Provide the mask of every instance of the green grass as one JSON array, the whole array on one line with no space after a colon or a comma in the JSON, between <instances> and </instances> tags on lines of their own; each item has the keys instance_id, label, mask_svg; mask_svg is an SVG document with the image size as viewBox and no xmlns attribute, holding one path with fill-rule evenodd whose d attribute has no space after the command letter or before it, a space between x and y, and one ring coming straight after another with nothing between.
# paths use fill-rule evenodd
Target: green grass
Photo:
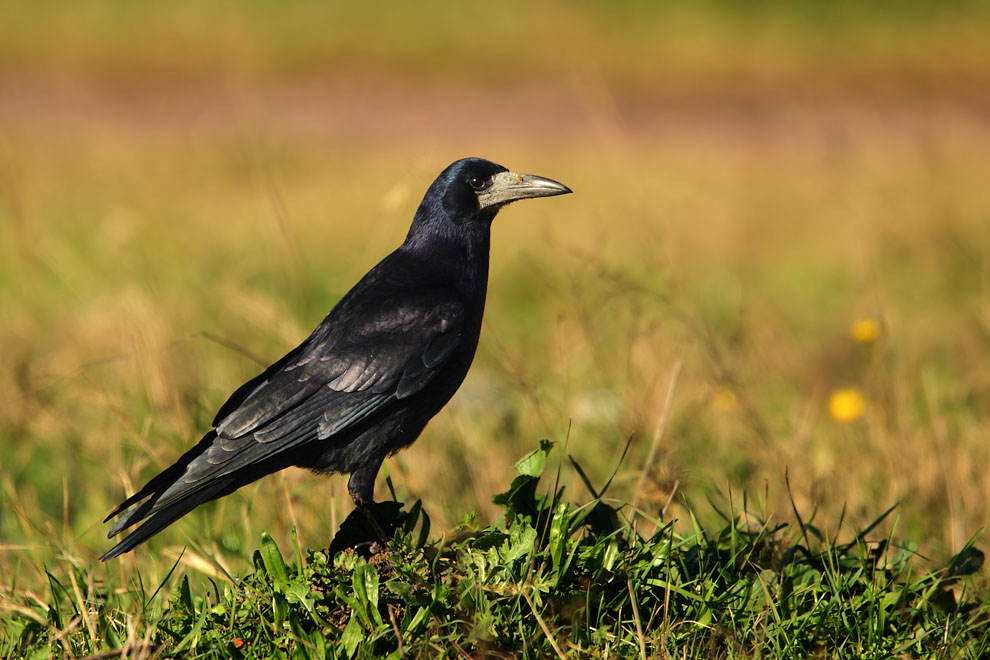
<instances>
[{"instance_id":1,"label":"green grass","mask_svg":"<svg viewBox=\"0 0 990 660\"><path fill-rule=\"evenodd\" d=\"M890 510L848 542L841 544L795 514L789 522L758 517L744 500L731 510L721 511L723 526L707 533L694 522L690 534L676 533L674 522L654 521L655 531L643 536L633 518L651 516L608 497L608 483L596 487L572 458L571 464L588 491L578 505L558 487L560 473L543 475L551 442L516 463L516 476L507 491L493 497L504 513L498 524L482 527L470 512L449 536L431 537L430 521L418 501L406 511L397 502L387 507L400 532L389 550L368 544L370 530L357 511L345 522L328 549L302 550L297 542L286 557L267 533L253 555L253 571L240 579L193 582L174 565L162 584L146 584L137 575L127 590L111 589L85 567L49 575L50 586L42 603L20 602L0 644L3 657L80 657L119 649L130 657L316 658L567 657L982 658L990 649L990 607L974 595L968 576L983 566L983 553L969 544L944 567L917 557L915 545L875 531Z\"/></svg>"},{"instance_id":2,"label":"green grass","mask_svg":"<svg viewBox=\"0 0 990 660\"><path fill-rule=\"evenodd\" d=\"M984 569L957 581L945 568L961 561L990 516L990 385L985 361L990 351L990 133L986 125L990 13L986 2L823 3L500 3L523 21L483 5L346 5L334 3L176 3L5 3L0 19L0 656L18 655L30 620L38 654L84 655L113 644L167 643L156 626L205 622L197 639L234 639L223 627L205 626L231 575L276 600L253 556L264 533L298 566L295 548L324 548L352 509L343 479L287 470L195 511L128 556L104 566L106 512L200 437L227 394L304 337L355 280L401 240L424 188L451 159L475 154L568 183L575 195L506 208L494 226L489 301L478 355L464 386L413 446L385 463L398 500L430 512L431 533L400 540L395 557L424 579L465 576L480 537L512 532L492 498L535 438L550 438L579 461L592 485L613 481L605 504L620 511L620 566L667 542L673 557L701 557L718 597L672 560L641 575L703 587L716 625L684 594L661 627L649 589L637 603L644 638L671 655L788 656L755 640L796 640L803 655L878 648L880 629L909 655L976 656L989 593ZM548 640L532 613L536 609L566 653L568 639L639 655L635 619L617 581L600 641L573 638L563 592L525 590L547 575L544 538L525 559L529 569L480 611L521 627L514 637L468 615L479 607L456 590L435 596L451 617L420 622L473 645L546 655ZM574 521L590 498L580 474L556 451L547 466L574 506L545 518ZM308 566L352 598L355 556L314 557ZM863 415L839 420L829 412L830 395L851 387L864 398ZM745 571L731 542L758 558L767 547L792 560ZM567 548L597 548L608 536L574 522ZM380 604L407 602L383 585L396 577L378 565ZM859 342L849 332L857 318L876 323L877 337ZM800 573L815 584L786 594L771 587ZM796 626L824 621L820 637L803 639ZM453 532L470 510L476 517L461 540ZM627 526L631 503L646 513ZM943 591L965 610L950 614ZM894 513L859 538L895 502Z\"/></svg>"}]
</instances>

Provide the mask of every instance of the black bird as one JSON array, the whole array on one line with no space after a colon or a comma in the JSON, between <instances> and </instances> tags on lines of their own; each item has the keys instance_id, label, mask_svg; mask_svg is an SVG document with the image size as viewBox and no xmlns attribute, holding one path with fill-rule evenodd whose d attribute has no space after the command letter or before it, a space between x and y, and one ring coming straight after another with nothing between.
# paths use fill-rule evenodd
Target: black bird
<instances>
[{"instance_id":1,"label":"black bird","mask_svg":"<svg viewBox=\"0 0 990 660\"><path fill-rule=\"evenodd\" d=\"M436 178L421 202L404 243L369 271L337 304L304 342L235 391L220 409L210 430L195 447L114 509L103 522L120 515L109 530L108 539L140 522L140 526L101 557L104 561L129 551L202 503L221 497L266 475L293 465L325 473L349 473L348 489L356 506L363 511L380 537L387 540L392 531L374 508L374 482L384 458L415 441L428 421L446 404L466 376L479 340L487 289L491 223L501 207L516 200L571 193L565 185L539 176L517 174L485 159L471 158L455 161Z\"/></svg>"}]
</instances>

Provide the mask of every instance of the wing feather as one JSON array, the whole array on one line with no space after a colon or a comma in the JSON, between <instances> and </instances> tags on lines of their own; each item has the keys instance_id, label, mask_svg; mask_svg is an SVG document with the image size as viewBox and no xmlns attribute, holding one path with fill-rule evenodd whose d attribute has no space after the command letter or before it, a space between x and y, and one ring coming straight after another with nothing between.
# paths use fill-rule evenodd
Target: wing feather
<instances>
[{"instance_id":1,"label":"wing feather","mask_svg":"<svg viewBox=\"0 0 990 660\"><path fill-rule=\"evenodd\" d=\"M421 301L404 301L401 306L384 306L347 327L335 322L333 337L319 329L312 336L319 339L305 342L294 352L293 359L281 361L279 370L270 369L254 380L256 386L233 408L225 404L228 413L217 420L216 427L220 436L231 438L250 434L284 415L295 416L294 409L324 389L355 394L367 391L382 394L389 394L401 380L405 380L402 397L419 391L458 344L463 320L463 306L449 299L438 301L434 298ZM345 398L337 398L331 403L348 408ZM332 320L329 316L320 327L329 326Z\"/></svg>"},{"instance_id":2,"label":"wing feather","mask_svg":"<svg viewBox=\"0 0 990 660\"><path fill-rule=\"evenodd\" d=\"M460 341L464 312L456 297L434 293L393 305L381 304L372 312L363 314L351 309L335 318L336 307L310 337L280 360L236 390L219 411L212 430L176 464L151 481L136 494L120 505L107 519L121 515L109 531L111 537L145 519L145 523L106 555L104 559L126 551L201 503L222 495L267 473L290 465L295 451L309 443L333 437L387 409L388 405L422 390L453 353ZM351 323L343 322L339 316L350 316Z\"/></svg>"}]
</instances>

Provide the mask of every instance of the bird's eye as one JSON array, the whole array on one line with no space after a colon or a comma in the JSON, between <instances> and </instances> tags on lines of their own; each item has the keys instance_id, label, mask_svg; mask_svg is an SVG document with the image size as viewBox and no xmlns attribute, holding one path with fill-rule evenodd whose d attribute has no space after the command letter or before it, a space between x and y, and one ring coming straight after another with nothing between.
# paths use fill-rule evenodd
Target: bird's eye
<instances>
[{"instance_id":1,"label":"bird's eye","mask_svg":"<svg viewBox=\"0 0 990 660\"><path fill-rule=\"evenodd\" d=\"M491 180L473 176L468 179L468 183L473 190L480 191L485 189L491 185Z\"/></svg>"}]
</instances>

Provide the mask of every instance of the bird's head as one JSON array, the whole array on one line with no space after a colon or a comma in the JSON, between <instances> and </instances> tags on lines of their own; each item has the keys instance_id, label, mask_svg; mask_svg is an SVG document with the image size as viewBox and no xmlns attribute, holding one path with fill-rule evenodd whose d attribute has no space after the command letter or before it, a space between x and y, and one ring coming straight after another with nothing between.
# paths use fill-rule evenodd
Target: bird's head
<instances>
[{"instance_id":1,"label":"bird's head","mask_svg":"<svg viewBox=\"0 0 990 660\"><path fill-rule=\"evenodd\" d=\"M495 213L503 206L511 202L524 199L565 194L572 192L568 187L558 182L539 176L515 173L498 164L479 158L468 158L455 161L436 180L443 188L443 206L448 212L464 215Z\"/></svg>"},{"instance_id":2,"label":"bird's head","mask_svg":"<svg viewBox=\"0 0 990 660\"><path fill-rule=\"evenodd\" d=\"M558 182L539 176L515 173L498 164L479 158L466 158L454 162L439 175L426 193L411 231L411 236L420 223L429 224L434 231L446 229L434 223L448 223L460 227L478 227L487 230L499 209L507 204L518 200L572 193L568 187Z\"/></svg>"}]
</instances>

